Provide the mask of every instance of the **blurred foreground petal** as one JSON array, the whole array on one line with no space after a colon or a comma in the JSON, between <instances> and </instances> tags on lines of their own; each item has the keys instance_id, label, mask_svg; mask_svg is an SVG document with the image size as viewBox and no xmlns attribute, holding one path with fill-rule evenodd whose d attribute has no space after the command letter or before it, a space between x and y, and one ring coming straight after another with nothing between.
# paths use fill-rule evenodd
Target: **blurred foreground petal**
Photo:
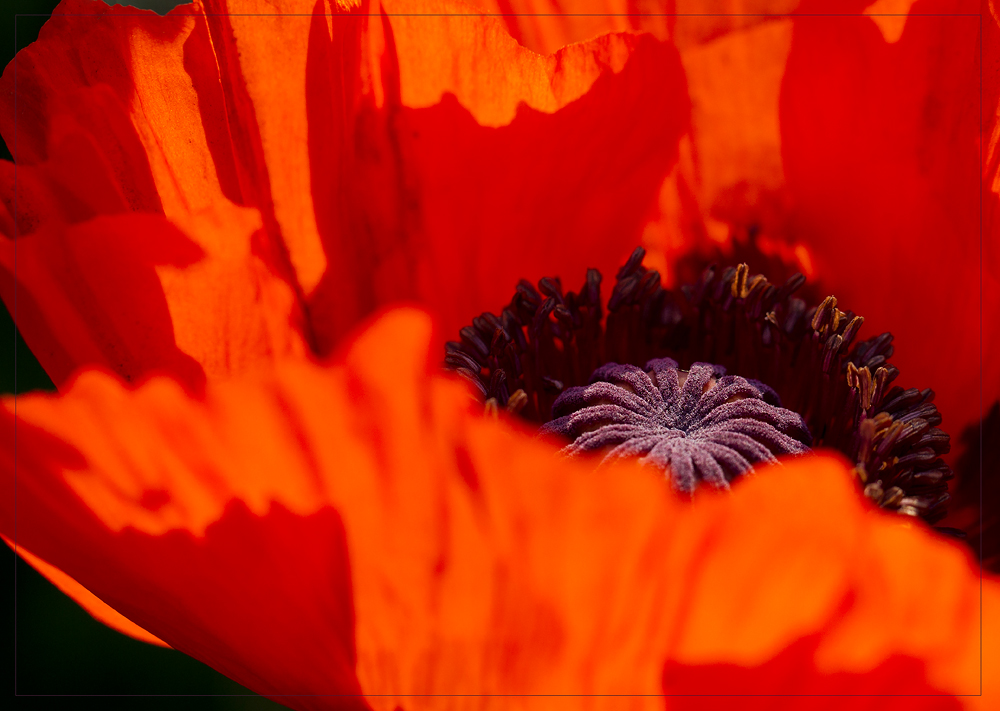
<instances>
[{"instance_id":1,"label":"blurred foreground petal","mask_svg":"<svg viewBox=\"0 0 1000 711\"><path fill-rule=\"evenodd\" d=\"M17 542L50 561L152 634L253 689L297 708L339 708L362 692L375 708L435 708L460 704L549 708L548 694L650 694L629 703L659 709L669 694L923 694L927 708L975 707L980 681L980 639L985 644L984 681L996 667L994 606L1000 603L1000 583L984 580L963 549L918 525L872 511L861 500L841 460L813 455L762 471L728 495L699 495L691 505L674 497L665 481L634 464L594 470L591 462L568 461L529 434L471 411L461 385L429 372L430 320L418 311L390 311L358 337L333 366L285 363L274 374L207 386L204 398L193 398L162 377L133 390L108 375L85 372L63 397L31 396L18 399ZM12 536L13 500L1 501L2 533ZM587 699L588 706L614 708L622 701L606 696ZM15 486L10 450L0 460L9 487ZM670 705L699 708L699 698L670 697ZM798 707L796 697L773 697L767 706ZM521 698L449 696L457 694L513 694ZM988 616L980 638L980 593ZM886 704L873 696L857 703Z\"/></svg>"},{"instance_id":2,"label":"blurred foreground petal","mask_svg":"<svg viewBox=\"0 0 1000 711\"><path fill-rule=\"evenodd\" d=\"M123 616L73 579L58 569L27 551L23 547L19 547L16 553L61 591L82 607L97 620L122 633L141 641L164 647L169 646L160 640ZM13 548L12 542L4 537L5 542Z\"/></svg>"}]
</instances>

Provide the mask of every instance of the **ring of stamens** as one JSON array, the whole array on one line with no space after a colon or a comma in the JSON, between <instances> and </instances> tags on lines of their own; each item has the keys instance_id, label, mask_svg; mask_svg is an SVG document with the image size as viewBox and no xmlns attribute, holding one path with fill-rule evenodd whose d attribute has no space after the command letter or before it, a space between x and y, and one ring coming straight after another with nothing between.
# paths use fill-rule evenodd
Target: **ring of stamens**
<instances>
[{"instance_id":1,"label":"ring of stamens","mask_svg":"<svg viewBox=\"0 0 1000 711\"><path fill-rule=\"evenodd\" d=\"M499 316L485 312L460 331L460 340L446 344L445 365L469 381L490 410L504 409L541 425L561 415L552 409L564 390L587 385L593 372L606 363L641 366L657 358L672 358L684 369L695 363L712 363L759 385L762 399L800 414L812 435L813 446L837 449L854 463L858 479L868 498L881 507L934 522L944 516L950 470L940 458L949 450L949 436L937 427L941 421L932 390L891 386L900 373L889 361L893 352L891 333L856 341L864 318L838 309L833 295L812 308L794 295L806 279L797 273L780 285L771 284L763 275L751 275L746 265L720 270L708 268L698 282L675 291L663 288L657 273L642 266L644 251L639 247L617 273L604 318L600 272L590 269L579 292L564 292L559 277L542 278L536 287L522 279L511 301Z\"/></svg>"}]
</instances>

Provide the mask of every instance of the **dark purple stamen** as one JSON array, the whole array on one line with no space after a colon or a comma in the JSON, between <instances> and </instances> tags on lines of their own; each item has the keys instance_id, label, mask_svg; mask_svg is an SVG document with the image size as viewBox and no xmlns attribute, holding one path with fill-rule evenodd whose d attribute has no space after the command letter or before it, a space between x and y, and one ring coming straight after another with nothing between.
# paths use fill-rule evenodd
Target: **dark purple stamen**
<instances>
[{"instance_id":1,"label":"dark purple stamen","mask_svg":"<svg viewBox=\"0 0 1000 711\"><path fill-rule=\"evenodd\" d=\"M540 431L559 434L573 441L563 449L569 455L606 450L605 461L621 457L636 457L664 472L677 490L690 494L702 482L725 490L733 479L751 470L756 463L774 461L776 456L809 451L810 434L800 415L767 402L761 390L742 377L724 375L724 368L696 362L685 375L671 358L648 361L645 371L633 365L606 364L596 370L589 385L569 388L557 398L552 409L556 418L543 426Z\"/></svg>"},{"instance_id":2,"label":"dark purple stamen","mask_svg":"<svg viewBox=\"0 0 1000 711\"><path fill-rule=\"evenodd\" d=\"M930 389L906 389L892 384L900 372L890 362L894 348L890 332L859 342L862 316L839 310L837 299L829 295L812 308L795 295L805 284L805 277L796 273L780 284L771 284L762 274L753 275L746 264L721 270L709 266L696 281L675 291L662 285L658 273L643 266L644 250L638 247L616 275L605 310L601 292L601 273L591 268L578 292L564 290L559 277L542 278L536 286L523 279L499 316L485 312L459 333L460 340L447 343L445 365L472 384L488 412L506 411L539 425L587 409L574 422L586 422L588 429L608 428L601 434L568 433L572 440L586 434L593 449L612 441L645 415L623 406L624 399L585 403L579 393L602 382L601 368L636 366L669 357L681 365L713 363L745 378L760 394L755 399L799 413L812 435L811 446L838 450L852 462L865 495L878 506L933 523L945 516L951 471L942 458L950 446ZM609 445L651 457L653 448L642 454L642 438Z\"/></svg>"}]
</instances>

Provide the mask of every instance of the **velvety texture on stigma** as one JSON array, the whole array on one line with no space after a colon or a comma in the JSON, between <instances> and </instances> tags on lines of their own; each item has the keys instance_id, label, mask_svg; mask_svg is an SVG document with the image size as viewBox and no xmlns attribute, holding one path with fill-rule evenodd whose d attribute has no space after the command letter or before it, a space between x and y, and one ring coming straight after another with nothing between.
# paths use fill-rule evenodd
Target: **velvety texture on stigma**
<instances>
[{"instance_id":1,"label":"velvety texture on stigma","mask_svg":"<svg viewBox=\"0 0 1000 711\"><path fill-rule=\"evenodd\" d=\"M543 431L561 434L573 440L563 451L572 454L607 449L606 460L622 457L642 457L641 461L661 469L679 491L692 492L701 482L727 489L730 481L753 468L753 464L774 461L778 455L805 453L812 438L800 414L778 406L776 394L763 384L754 384L739 376L727 376L723 367L696 362L686 374L672 358L650 360L645 370L632 365L606 364L595 371L588 386L569 388L560 395L552 409L556 418L542 427Z\"/></svg>"}]
</instances>

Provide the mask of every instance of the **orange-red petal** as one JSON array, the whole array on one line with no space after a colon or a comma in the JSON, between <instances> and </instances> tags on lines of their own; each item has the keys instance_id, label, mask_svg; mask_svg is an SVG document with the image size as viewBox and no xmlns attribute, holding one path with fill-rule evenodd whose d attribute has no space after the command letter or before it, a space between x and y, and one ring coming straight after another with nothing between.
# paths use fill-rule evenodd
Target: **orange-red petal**
<instances>
[{"instance_id":1,"label":"orange-red petal","mask_svg":"<svg viewBox=\"0 0 1000 711\"><path fill-rule=\"evenodd\" d=\"M509 300L519 278L535 280L548 275L560 275L568 289L578 289L589 267L599 268L609 279L639 241L643 223L650 212L661 177L677 158L677 138L686 126L688 111L683 78L673 50L645 36L609 35L586 45L570 46L553 57L565 70L556 72L551 81L559 82L578 64L609 62L588 92L552 114L522 108L508 126L495 129L476 125L460 105L446 99L429 109L406 111L404 120L415 136L402 142L421 185L419 217L429 258L418 273L417 289L422 301L429 304L450 336L481 311L501 309ZM610 71L623 54L629 57L617 74ZM476 176L469 180L457 180L456 176Z\"/></svg>"},{"instance_id":2,"label":"orange-red petal","mask_svg":"<svg viewBox=\"0 0 1000 711\"><path fill-rule=\"evenodd\" d=\"M897 336L896 364L904 371L903 385L935 388L946 427L957 433L980 417L979 392L987 404L1000 396L996 311L1000 282L993 215L997 201L995 143L996 71L979 71L979 42L984 43L985 61L995 64L997 15L992 3L963 0L822 2L670 1L638 5L604 0L567 4L554 0L513 0L482 5L503 15L516 39L540 51L627 26L669 36L680 51L692 100L692 130L682 141L680 164L662 187L659 216L645 231L644 244L652 250L647 263L674 280L672 260L695 248L727 243L733 230L756 229L762 250L798 267L847 307L866 316L870 336L889 329ZM983 175L983 223L980 227L976 181L981 141L989 141ZM975 110L983 83L982 125ZM658 13L667 17L665 29L654 24Z\"/></svg>"},{"instance_id":3,"label":"orange-red petal","mask_svg":"<svg viewBox=\"0 0 1000 711\"><path fill-rule=\"evenodd\" d=\"M592 39L606 33L628 31L637 28L633 18L626 13L631 9L625 0L571 0L567 2L559 0L477 0L476 4L485 12L501 16L512 37L525 47L542 54L552 54L567 45ZM669 19L661 18L665 27ZM664 31L661 40L668 35Z\"/></svg>"},{"instance_id":4,"label":"orange-red petal","mask_svg":"<svg viewBox=\"0 0 1000 711\"><path fill-rule=\"evenodd\" d=\"M645 0L641 2L630 0L476 0L476 4L484 11L502 17L511 35L522 45L540 53L549 54L568 44L585 41L610 32L635 31L647 32L660 39L669 39L682 51L735 31L769 21L776 16L795 12L801 0ZM841 13L850 7L842 1L832 9Z\"/></svg>"},{"instance_id":5,"label":"orange-red petal","mask_svg":"<svg viewBox=\"0 0 1000 711\"><path fill-rule=\"evenodd\" d=\"M462 700L452 694L651 694L631 701L637 706L662 707L660 694L787 693L933 694L931 708L958 701L973 708L980 681L980 575L964 551L921 526L867 508L841 461L816 455L761 472L728 494L678 501L661 479L632 464L594 471L590 462L569 462L531 434L471 412L462 386L426 372L432 338L428 318L415 311L388 313L351 344L337 365L283 364L275 374L208 386L202 400L162 378L130 391L108 375L84 373L65 396L18 399L17 542L56 565L145 629L254 689L298 708L332 708L345 699L287 694L364 694L375 708L444 706ZM1000 582L988 578L981 587L989 625L1000 598ZM984 684L996 663L995 639L985 627ZM0 527L10 535L14 502L0 501ZM545 709L552 699L525 696L516 703ZM594 696L587 705L615 707L622 699ZM10 485L13 462L5 449L0 465ZM769 705L796 707L797 699L777 697ZM691 708L694 700L671 696L669 704Z\"/></svg>"},{"instance_id":6,"label":"orange-red petal","mask_svg":"<svg viewBox=\"0 0 1000 711\"><path fill-rule=\"evenodd\" d=\"M793 235L808 247L822 286L867 320L865 330L872 335L888 329L896 336L894 362L902 371L901 385L934 388L945 426L955 432L980 417L980 393L987 402L1000 398L1000 373L995 356L997 303L983 298L986 282L997 283L996 261L987 261L985 233L980 233L980 30L982 17L947 14L979 9L977 3L923 1L915 3L895 43L869 17L796 17L783 84L780 115L783 162L792 203Z\"/></svg>"},{"instance_id":7,"label":"orange-red petal","mask_svg":"<svg viewBox=\"0 0 1000 711\"><path fill-rule=\"evenodd\" d=\"M866 316L863 334L894 333L902 386L933 387L946 429L955 434L980 418L980 392L986 405L1000 396L995 320L999 279L989 231L996 191L986 186L995 174L995 161L980 171L981 130L993 125L997 99L988 97L994 73L980 66L980 40L988 63L996 21L987 6L973 1L923 0L915 3L803 2L794 9L777 2L768 8L796 12L788 17L758 17L756 24L701 17L683 33L678 23L673 36L680 50L692 101L692 129L682 141L680 162L661 193L659 218L645 231L653 265L668 270L673 259L694 248L719 247L726 253L730 240L754 231L760 251L796 266L843 307ZM982 240L979 208L981 175L984 179ZM984 89L982 126L979 113L981 75Z\"/></svg>"},{"instance_id":8,"label":"orange-red petal","mask_svg":"<svg viewBox=\"0 0 1000 711\"><path fill-rule=\"evenodd\" d=\"M22 558L60 590L82 607L97 620L122 633L141 641L164 647L169 646L156 637L126 618L62 571L34 555L22 547L18 547L17 552ZM12 542L4 536L4 541L13 548Z\"/></svg>"},{"instance_id":9,"label":"orange-red petal","mask_svg":"<svg viewBox=\"0 0 1000 711\"><path fill-rule=\"evenodd\" d=\"M52 224L14 241L0 236L0 293L11 308L26 342L58 387L82 364L102 365L129 381L155 370L170 373L194 390L200 388L206 377L218 377L245 370L274 358L304 352L299 306L289 285L275 276L254 248L261 224L255 211L234 207L228 211L214 210L185 219L183 229L159 215L129 213L100 217L73 225Z\"/></svg>"},{"instance_id":10,"label":"orange-red petal","mask_svg":"<svg viewBox=\"0 0 1000 711\"><path fill-rule=\"evenodd\" d=\"M0 114L0 127L20 168L18 192L19 234L31 232L41 224L59 219L74 223L98 215L131 211L163 213L172 218L201 210L227 199L242 201L232 187L232 158L219 155L228 148L225 112L214 62L205 57L209 41L203 18L192 15L192 6L182 6L165 18L150 12L85 0L63 0L41 30L38 41L25 48L5 70L0 91L4 109ZM58 207L54 213L39 210L49 199ZM5 186L5 202L12 213L11 186Z\"/></svg>"},{"instance_id":11,"label":"orange-red petal","mask_svg":"<svg viewBox=\"0 0 1000 711\"><path fill-rule=\"evenodd\" d=\"M982 181L981 268L982 299L983 307L980 324L982 336L982 360L984 371L984 405L982 416L989 410L991 395L995 401L1000 386L996 382L998 365L1000 358L1000 337L997 326L997 306L1000 302L1000 13L995 2L987 2L982 14L983 90L981 109L984 134L981 138L983 151Z\"/></svg>"},{"instance_id":12,"label":"orange-red petal","mask_svg":"<svg viewBox=\"0 0 1000 711\"><path fill-rule=\"evenodd\" d=\"M177 9L166 18L126 12L83 0L66 0L41 35L6 71L3 88L8 111L1 128L11 141L18 121L16 155L20 169L15 227L12 166L4 168L7 195L0 225L11 236L131 211L161 213L184 230L207 209L224 225L245 206L261 212L252 250L277 282L285 280L305 318L304 339L325 354L364 316L397 299L419 300L437 314L449 334L482 310L502 307L518 279L557 273L580 280L590 265L611 273L637 241L661 179L674 160L688 112L682 73L673 49L648 37L614 34L543 57L516 44L499 18L470 15L467 6L445 1L432 5L390 1L346 9L323 0L290 0L278 4L219 0ZM212 355L228 347L231 334L199 332L197 343L176 345L213 375ZM204 311L217 309L207 271L189 275L186 304ZM222 247L245 251L245 233L239 227L218 231ZM76 24L87 25L88 48L80 51ZM163 364L138 360L131 376ZM243 360L267 359L268 353L250 352ZM75 340L68 334L53 334L48 341ZM244 276L241 289L252 290L253 277ZM50 347L28 335L31 348ZM76 313L69 321L95 317Z\"/></svg>"},{"instance_id":13,"label":"orange-red petal","mask_svg":"<svg viewBox=\"0 0 1000 711\"><path fill-rule=\"evenodd\" d=\"M397 299L417 299L438 317L444 333L453 334L474 315L506 305L518 280L559 273L569 283L584 279L587 266L613 273L637 242L660 181L676 157L676 142L687 123L688 110L680 67L673 49L646 36L610 35L544 57L521 47L507 34L499 18L468 15L468 7L446 2L414 5L387 1L381 18L372 15L366 37L376 58L348 127L354 142L347 153L324 137L310 134L314 178L319 175L327 195L337 194L340 203L315 204L328 267L308 301L319 351L327 351L360 316ZM309 43L306 78L308 97L338 96L340 55L331 49L324 25L317 25ZM340 120L344 109L316 99L307 103L311 125L327 116ZM345 175L331 177L318 171L339 161Z\"/></svg>"},{"instance_id":14,"label":"orange-red petal","mask_svg":"<svg viewBox=\"0 0 1000 711\"><path fill-rule=\"evenodd\" d=\"M195 388L204 379L241 371L280 356L305 351L304 317L279 244L269 234L258 210L244 207L235 168L224 99L204 17L183 6L167 17L83 0L66 0L42 29L39 41L22 51L4 72L0 124L18 163L15 197L13 164L1 165L5 209L0 226L9 238L0 238L1 291L28 344L58 386L82 364L104 365L127 379L165 370Z\"/></svg>"}]
</instances>

